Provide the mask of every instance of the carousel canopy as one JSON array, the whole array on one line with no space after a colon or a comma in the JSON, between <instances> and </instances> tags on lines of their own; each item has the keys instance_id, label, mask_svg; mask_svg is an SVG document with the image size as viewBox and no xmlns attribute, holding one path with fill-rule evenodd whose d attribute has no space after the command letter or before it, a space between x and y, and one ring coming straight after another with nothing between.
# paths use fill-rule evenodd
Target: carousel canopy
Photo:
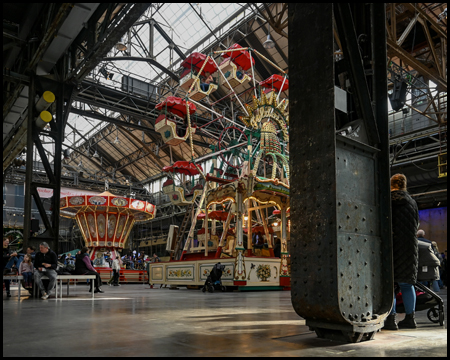
<instances>
[{"instance_id":1,"label":"carousel canopy","mask_svg":"<svg viewBox=\"0 0 450 360\"><path fill-rule=\"evenodd\" d=\"M230 58L231 56L231 59L236 65L241 66L243 70L247 70L251 68L252 64L254 65L255 61L248 51L244 50L240 50L242 51L235 51L227 53L223 53L221 56L225 58ZM241 48L243 47L238 44L237 43L228 48L228 50L232 50Z\"/></svg>"},{"instance_id":2,"label":"carousel canopy","mask_svg":"<svg viewBox=\"0 0 450 360\"><path fill-rule=\"evenodd\" d=\"M264 227L265 226L256 226L252 227L252 234L259 234L263 235L265 234ZM268 226L268 231L270 234L274 232L272 227L270 226ZM248 233L248 229L246 228L244 228L244 232L247 234Z\"/></svg>"},{"instance_id":3,"label":"carousel canopy","mask_svg":"<svg viewBox=\"0 0 450 360\"><path fill-rule=\"evenodd\" d=\"M171 166L166 166L162 169L164 173L165 172L169 172L183 174L192 176L197 174L198 176L199 172L194 164L187 161L177 161ZM197 165L199 169L203 171L202 167L199 165Z\"/></svg>"},{"instance_id":4,"label":"carousel canopy","mask_svg":"<svg viewBox=\"0 0 450 360\"><path fill-rule=\"evenodd\" d=\"M205 61L207 56L204 54L197 52L195 52L191 54L181 63L182 68L183 67L189 69L191 68L197 72L199 72L203 65ZM203 69L202 74L202 76L205 72L209 72L211 74L212 74L218 70L216 63L210 58L209 57L208 61Z\"/></svg>"},{"instance_id":5,"label":"carousel canopy","mask_svg":"<svg viewBox=\"0 0 450 360\"><path fill-rule=\"evenodd\" d=\"M169 112L184 118L187 114L186 107L186 100L173 96L169 96L163 101L155 106L156 109L160 111L166 110ZM189 111L191 115L195 113L197 107L193 103L189 102Z\"/></svg>"},{"instance_id":6,"label":"carousel canopy","mask_svg":"<svg viewBox=\"0 0 450 360\"><path fill-rule=\"evenodd\" d=\"M269 88L273 88L277 90L279 92L282 85L283 87L282 91L284 91L288 90L289 86L289 80L286 78L285 82L284 77L280 75L274 74L265 80L259 83L261 87ZM283 86L283 80L284 84Z\"/></svg>"},{"instance_id":7,"label":"carousel canopy","mask_svg":"<svg viewBox=\"0 0 450 360\"><path fill-rule=\"evenodd\" d=\"M81 212L118 212L129 215L132 215L136 221L144 221L154 218L156 209L154 205L146 201L118 196L106 191L98 195L80 195L61 197L60 201L61 215L68 217L74 217Z\"/></svg>"},{"instance_id":8,"label":"carousel canopy","mask_svg":"<svg viewBox=\"0 0 450 360\"><path fill-rule=\"evenodd\" d=\"M222 222L227 220L228 214L228 212L227 212L219 210L217 211L212 211L208 213L208 219L222 221ZM205 213L202 213L197 216L198 219L204 219L205 217ZM234 217L234 215L231 216Z\"/></svg>"}]
</instances>

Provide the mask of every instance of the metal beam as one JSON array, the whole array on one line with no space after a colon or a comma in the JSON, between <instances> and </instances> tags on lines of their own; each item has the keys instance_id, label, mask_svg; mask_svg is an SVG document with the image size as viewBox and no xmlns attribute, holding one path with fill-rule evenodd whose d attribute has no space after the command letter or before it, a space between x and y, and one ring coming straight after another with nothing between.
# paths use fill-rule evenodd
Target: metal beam
<instances>
[{"instance_id":1,"label":"metal beam","mask_svg":"<svg viewBox=\"0 0 450 360\"><path fill-rule=\"evenodd\" d=\"M349 67L349 75L351 84L355 97L357 107L360 111L364 122L367 128L367 134L371 144L379 144L380 139L373 112L371 100L360 51L357 39L349 3L336 4L335 19L343 49L344 57Z\"/></svg>"},{"instance_id":2,"label":"metal beam","mask_svg":"<svg viewBox=\"0 0 450 360\"><path fill-rule=\"evenodd\" d=\"M411 55L408 51L404 50L402 47L398 46L396 42L388 38L387 43L390 48L390 52L395 55L422 75L428 78L437 84L438 90L441 91L447 92L447 80L441 77L437 71L433 68L429 68Z\"/></svg>"},{"instance_id":3,"label":"metal beam","mask_svg":"<svg viewBox=\"0 0 450 360\"><path fill-rule=\"evenodd\" d=\"M154 21L154 27L168 43L169 45L173 46L173 48L177 54L178 54L181 59L186 59L186 56L180 49L173 41L159 24L158 22Z\"/></svg>"},{"instance_id":4,"label":"metal beam","mask_svg":"<svg viewBox=\"0 0 450 360\"><path fill-rule=\"evenodd\" d=\"M151 58L145 58L133 56L125 56L121 57L106 57L101 60L104 61L139 61L146 62L156 67L168 75L174 80L179 83L180 80L178 76L155 60Z\"/></svg>"}]
</instances>

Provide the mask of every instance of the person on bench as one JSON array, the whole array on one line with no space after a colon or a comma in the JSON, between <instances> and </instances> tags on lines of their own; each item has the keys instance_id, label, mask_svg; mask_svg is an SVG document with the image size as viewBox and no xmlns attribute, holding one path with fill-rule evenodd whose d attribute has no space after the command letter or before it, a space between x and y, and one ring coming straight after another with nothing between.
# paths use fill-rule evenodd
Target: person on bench
<instances>
[{"instance_id":1,"label":"person on bench","mask_svg":"<svg viewBox=\"0 0 450 360\"><path fill-rule=\"evenodd\" d=\"M94 293L104 293L101 288L102 282L99 272L96 272L90 261L88 253L89 249L87 247L83 247L80 254L76 256L75 267L75 274L82 275L96 275L95 284L95 289Z\"/></svg>"},{"instance_id":2,"label":"person on bench","mask_svg":"<svg viewBox=\"0 0 450 360\"><path fill-rule=\"evenodd\" d=\"M3 240L3 272L5 275L8 274L12 274L17 275L20 264L23 260L23 256L18 255L17 251L12 251L9 247L9 239L5 237Z\"/></svg>"},{"instance_id":3,"label":"person on bench","mask_svg":"<svg viewBox=\"0 0 450 360\"><path fill-rule=\"evenodd\" d=\"M57 266L57 257L56 253L51 250L46 242L42 242L39 246L39 251L40 252L36 253L34 264L34 280L36 285L41 291L42 299L46 300L55 287L56 283L57 274L56 270ZM46 291L41 278L46 275L49 279L49 283L48 288Z\"/></svg>"}]
</instances>

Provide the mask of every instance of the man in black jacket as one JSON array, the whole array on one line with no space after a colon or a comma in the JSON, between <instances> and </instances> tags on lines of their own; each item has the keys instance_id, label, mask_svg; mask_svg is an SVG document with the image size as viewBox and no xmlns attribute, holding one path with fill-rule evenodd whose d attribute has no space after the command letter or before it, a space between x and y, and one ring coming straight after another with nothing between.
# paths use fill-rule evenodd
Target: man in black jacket
<instances>
[{"instance_id":1,"label":"man in black jacket","mask_svg":"<svg viewBox=\"0 0 450 360\"><path fill-rule=\"evenodd\" d=\"M414 285L417 281L418 263L418 246L417 233L419 221L418 208L416 203L407 192L407 178L402 174L395 174L391 179L392 222L393 242L394 274L394 282L398 283L400 287L405 308L406 315L404 320L400 321L397 326L396 319L396 301L394 295L394 303L391 313L387 318L385 322L384 329L389 330L396 330L400 327L405 328L416 328L415 315L416 295Z\"/></svg>"},{"instance_id":2,"label":"man in black jacket","mask_svg":"<svg viewBox=\"0 0 450 360\"><path fill-rule=\"evenodd\" d=\"M47 300L51 292L55 288L57 273L56 271L57 267L57 257L56 253L51 250L46 242L42 242L39 246L40 251L36 254L34 262L34 278L36 286L38 286L41 291L42 296L40 297ZM47 291L42 282L42 276L47 276L49 279L49 283Z\"/></svg>"}]
</instances>

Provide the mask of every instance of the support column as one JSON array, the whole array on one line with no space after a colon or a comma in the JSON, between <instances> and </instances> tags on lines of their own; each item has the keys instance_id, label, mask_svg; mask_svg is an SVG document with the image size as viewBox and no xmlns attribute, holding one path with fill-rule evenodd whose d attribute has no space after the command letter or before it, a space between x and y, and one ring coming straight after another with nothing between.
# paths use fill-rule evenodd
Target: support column
<instances>
[{"instance_id":1,"label":"support column","mask_svg":"<svg viewBox=\"0 0 450 360\"><path fill-rule=\"evenodd\" d=\"M287 227L286 208L282 208L281 211L281 257L280 280L280 286L289 287L290 285L290 274L288 264L288 260L289 254L287 248Z\"/></svg>"},{"instance_id":2,"label":"support column","mask_svg":"<svg viewBox=\"0 0 450 360\"><path fill-rule=\"evenodd\" d=\"M372 339L378 329L382 328L392 305L393 296L392 255L389 193L389 154L385 145L388 140L386 115L386 87L377 81L386 76L385 4L360 4L351 7L347 4L307 4L291 3L289 7L289 57L297 60L290 65L290 136L290 157L292 176L290 192L291 216L291 260L292 304L297 313L306 320L306 325L315 330L319 337L336 338L351 342ZM348 98L354 107L360 110L362 121L370 132L369 141L337 135L335 99L335 78L348 76L352 94ZM338 35L343 47L344 58L338 67L335 63L333 29L334 19L338 25ZM356 34L366 33L374 46L358 46ZM369 86L373 71L375 71L376 90ZM375 13L367 22L369 10ZM362 28L356 31L354 21ZM315 20L320 13L320 24Z\"/></svg>"},{"instance_id":3,"label":"support column","mask_svg":"<svg viewBox=\"0 0 450 360\"><path fill-rule=\"evenodd\" d=\"M235 265L234 280L234 285L238 285L241 286L246 284L246 273L244 256L243 237L243 198L242 193L238 190L236 194L237 215L236 226L236 243L235 247L236 253Z\"/></svg>"},{"instance_id":4,"label":"support column","mask_svg":"<svg viewBox=\"0 0 450 360\"><path fill-rule=\"evenodd\" d=\"M35 79L34 75L30 75L30 80L28 96L29 96L28 101L27 128L27 141L26 164L26 171L24 199L24 215L23 248L26 249L30 245L29 240L31 236L31 220L32 198L32 193L31 189L33 166L33 134L35 91Z\"/></svg>"},{"instance_id":5,"label":"support column","mask_svg":"<svg viewBox=\"0 0 450 360\"><path fill-rule=\"evenodd\" d=\"M253 255L252 250L252 210L249 209L251 208L250 201L247 201L248 211L248 217L247 226L248 230L247 237L248 235L247 242L247 256L251 256Z\"/></svg>"}]
</instances>

